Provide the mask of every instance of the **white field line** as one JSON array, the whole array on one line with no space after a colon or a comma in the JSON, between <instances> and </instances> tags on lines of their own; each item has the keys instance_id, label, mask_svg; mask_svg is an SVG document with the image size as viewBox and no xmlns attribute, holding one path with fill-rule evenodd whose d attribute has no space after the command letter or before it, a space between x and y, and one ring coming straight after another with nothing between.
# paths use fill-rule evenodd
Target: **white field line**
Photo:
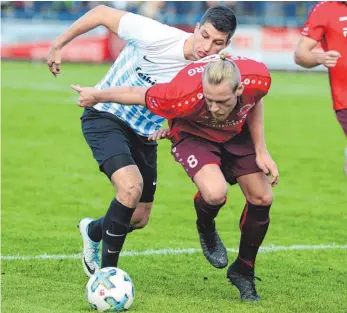
<instances>
[{"instance_id":1,"label":"white field line","mask_svg":"<svg viewBox=\"0 0 347 313\"><path fill-rule=\"evenodd\" d=\"M322 245L303 245L281 246L272 245L260 248L260 253L266 253L284 251L296 251L303 250L310 251L326 249L347 249L347 245L326 244ZM126 257L141 256L164 255L170 255L189 254L201 252L201 249L193 248L181 249L177 249L168 248L164 249L153 250L135 251L125 251L121 253L121 256ZM6 261L11 260L22 260L20 261L29 260L46 260L69 259L77 259L81 257L81 254L59 255L55 255L41 254L43 255L29 256L22 256L18 255L8 256L1 256L0 260ZM227 250L230 252L238 252L238 249L234 248L228 248Z\"/></svg>"}]
</instances>

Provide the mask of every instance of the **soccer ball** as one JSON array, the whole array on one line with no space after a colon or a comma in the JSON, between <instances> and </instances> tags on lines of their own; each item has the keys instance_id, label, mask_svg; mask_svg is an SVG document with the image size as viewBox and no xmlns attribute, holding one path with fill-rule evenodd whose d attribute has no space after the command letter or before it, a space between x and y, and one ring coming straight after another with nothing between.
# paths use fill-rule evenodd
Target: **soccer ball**
<instances>
[{"instance_id":1,"label":"soccer ball","mask_svg":"<svg viewBox=\"0 0 347 313\"><path fill-rule=\"evenodd\" d=\"M86 287L86 297L91 307L100 312L111 312L124 311L129 309L133 302L135 294L134 293L134 286L130 277L127 273L120 269L115 267L107 267L96 271L95 274L90 277Z\"/></svg>"}]
</instances>

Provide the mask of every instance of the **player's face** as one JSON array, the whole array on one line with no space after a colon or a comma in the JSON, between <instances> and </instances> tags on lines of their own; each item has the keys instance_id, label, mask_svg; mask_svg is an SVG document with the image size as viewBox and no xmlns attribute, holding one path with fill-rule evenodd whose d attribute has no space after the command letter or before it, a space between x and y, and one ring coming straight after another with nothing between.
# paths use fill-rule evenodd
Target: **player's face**
<instances>
[{"instance_id":1,"label":"player's face","mask_svg":"<svg viewBox=\"0 0 347 313\"><path fill-rule=\"evenodd\" d=\"M238 97L242 95L244 87L243 83L240 83L238 87L234 93L229 82L225 81L218 85L210 84L205 80L203 83L203 91L205 100L207 107L214 119L221 122L225 121L235 107L237 103Z\"/></svg>"},{"instance_id":2,"label":"player's face","mask_svg":"<svg viewBox=\"0 0 347 313\"><path fill-rule=\"evenodd\" d=\"M194 33L193 52L195 59L198 60L205 57L209 55L218 54L221 50L225 48L229 42L227 42L228 33L221 32L216 30L214 26L210 23L206 23L200 26L199 22L196 26Z\"/></svg>"}]
</instances>

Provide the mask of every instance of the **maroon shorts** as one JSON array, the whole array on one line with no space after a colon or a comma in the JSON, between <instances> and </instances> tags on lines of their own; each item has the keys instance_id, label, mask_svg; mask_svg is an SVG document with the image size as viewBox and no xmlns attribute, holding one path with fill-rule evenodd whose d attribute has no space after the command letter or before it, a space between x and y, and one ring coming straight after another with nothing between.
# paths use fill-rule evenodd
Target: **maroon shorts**
<instances>
[{"instance_id":1,"label":"maroon shorts","mask_svg":"<svg viewBox=\"0 0 347 313\"><path fill-rule=\"evenodd\" d=\"M340 110L336 111L336 115L338 120L342 127L344 131L346 136L347 136L347 109L342 109L344 110Z\"/></svg>"},{"instance_id":2,"label":"maroon shorts","mask_svg":"<svg viewBox=\"0 0 347 313\"><path fill-rule=\"evenodd\" d=\"M237 155L227 151L223 145L194 136L190 135L185 138L173 144L171 152L177 162L181 163L190 178L193 179L195 175L204 165L211 164L215 164L219 165L228 183L235 184L237 177L258 172L262 170L257 166L254 153L246 155Z\"/></svg>"}]
</instances>

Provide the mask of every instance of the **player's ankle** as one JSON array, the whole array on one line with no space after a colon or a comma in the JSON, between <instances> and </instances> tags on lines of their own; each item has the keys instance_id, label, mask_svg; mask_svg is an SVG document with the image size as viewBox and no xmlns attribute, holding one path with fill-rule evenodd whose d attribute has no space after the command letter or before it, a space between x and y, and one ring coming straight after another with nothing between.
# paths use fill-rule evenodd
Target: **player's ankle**
<instances>
[{"instance_id":1,"label":"player's ankle","mask_svg":"<svg viewBox=\"0 0 347 313\"><path fill-rule=\"evenodd\" d=\"M233 270L243 275L248 276L254 276L254 266L251 265L249 261L243 259L238 256L237 258L231 266Z\"/></svg>"}]
</instances>

